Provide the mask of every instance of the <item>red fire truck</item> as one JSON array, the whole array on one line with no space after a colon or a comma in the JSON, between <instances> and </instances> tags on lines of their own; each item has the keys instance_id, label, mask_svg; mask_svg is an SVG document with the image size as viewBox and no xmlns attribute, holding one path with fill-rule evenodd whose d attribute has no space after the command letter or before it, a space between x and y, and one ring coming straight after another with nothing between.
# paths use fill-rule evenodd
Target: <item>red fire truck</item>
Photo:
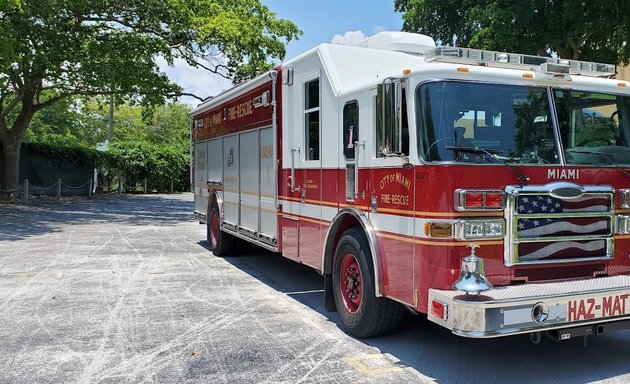
<instances>
[{"instance_id":1,"label":"red fire truck","mask_svg":"<svg viewBox=\"0 0 630 384\"><path fill-rule=\"evenodd\" d=\"M192 112L191 135L193 141L195 213L207 226L208 241L215 255L230 255L241 242L250 242L316 269L323 275L326 310L337 311L348 332L361 338L394 330L408 309L462 336L483 338L529 333L535 342L543 334L560 340L630 327L630 110L630 83L613 79L615 65L436 45L429 36L397 32L381 32L354 46L323 44L269 72L206 101Z\"/></svg>"}]
</instances>

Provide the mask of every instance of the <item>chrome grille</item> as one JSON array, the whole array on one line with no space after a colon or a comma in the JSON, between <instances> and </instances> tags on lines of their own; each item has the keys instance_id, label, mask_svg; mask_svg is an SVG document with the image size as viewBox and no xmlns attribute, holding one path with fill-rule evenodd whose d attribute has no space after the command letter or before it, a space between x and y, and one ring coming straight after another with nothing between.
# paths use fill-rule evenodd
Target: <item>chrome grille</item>
<instances>
[{"instance_id":1,"label":"chrome grille","mask_svg":"<svg viewBox=\"0 0 630 384\"><path fill-rule=\"evenodd\" d=\"M508 187L506 191L508 196L506 213L507 233L505 244L505 263L509 266L513 265L572 262L587 260L609 259L613 255L614 209L613 189L608 186L587 186L583 187L569 183L553 183L546 185L515 187Z\"/></svg>"}]
</instances>

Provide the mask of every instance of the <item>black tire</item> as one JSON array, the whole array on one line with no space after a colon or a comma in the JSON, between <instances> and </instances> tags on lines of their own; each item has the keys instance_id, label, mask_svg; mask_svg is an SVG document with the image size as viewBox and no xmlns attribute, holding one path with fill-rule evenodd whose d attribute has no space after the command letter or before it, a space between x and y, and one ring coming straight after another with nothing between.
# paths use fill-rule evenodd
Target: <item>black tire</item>
<instances>
[{"instance_id":1,"label":"black tire","mask_svg":"<svg viewBox=\"0 0 630 384\"><path fill-rule=\"evenodd\" d=\"M333 263L333 290L337 311L348 333L354 336L362 338L375 336L389 333L397 329L405 318L406 311L402 305L389 299L376 297L375 292L375 283L371 252L367 241L362 232L355 228L352 228L343 233L337 246Z\"/></svg>"},{"instance_id":2,"label":"black tire","mask_svg":"<svg viewBox=\"0 0 630 384\"><path fill-rule=\"evenodd\" d=\"M220 219L218 207L214 205L209 212L207 223L207 240L211 251L217 256L224 256L233 254L235 249L236 239L234 236L225 232L220 229Z\"/></svg>"}]
</instances>

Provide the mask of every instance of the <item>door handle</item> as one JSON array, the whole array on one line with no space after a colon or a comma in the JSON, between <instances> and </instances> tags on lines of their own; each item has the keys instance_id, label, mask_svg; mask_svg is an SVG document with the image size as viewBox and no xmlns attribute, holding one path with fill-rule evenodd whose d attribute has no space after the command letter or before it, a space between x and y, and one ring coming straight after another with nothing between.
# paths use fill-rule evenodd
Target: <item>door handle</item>
<instances>
[{"instance_id":1,"label":"door handle","mask_svg":"<svg viewBox=\"0 0 630 384\"><path fill-rule=\"evenodd\" d=\"M354 198L357 199L359 195L359 161L360 147L365 148L365 140L361 141L363 142L355 141L354 146L355 163L354 170Z\"/></svg>"},{"instance_id":2,"label":"door handle","mask_svg":"<svg viewBox=\"0 0 630 384\"><path fill-rule=\"evenodd\" d=\"M300 189L295 187L295 161L294 157L295 153L296 152L300 153L300 147L296 148L291 148L291 161L290 184L291 192L295 192L296 190L300 191L298 190Z\"/></svg>"}]
</instances>

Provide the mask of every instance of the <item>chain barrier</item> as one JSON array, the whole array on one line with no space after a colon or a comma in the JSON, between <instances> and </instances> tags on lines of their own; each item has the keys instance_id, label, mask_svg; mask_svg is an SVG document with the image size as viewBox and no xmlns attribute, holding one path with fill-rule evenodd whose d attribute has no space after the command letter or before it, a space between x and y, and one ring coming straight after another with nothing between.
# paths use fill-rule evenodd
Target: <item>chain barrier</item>
<instances>
[{"instance_id":1,"label":"chain barrier","mask_svg":"<svg viewBox=\"0 0 630 384\"><path fill-rule=\"evenodd\" d=\"M63 183L61 179L59 179L54 183L47 187L35 186L29 183L29 179L25 179L23 184L20 185L20 188L14 190L20 196L24 203L28 205L29 197L39 195L54 195L50 193L44 193L55 188L57 198L62 198L62 191L64 187L68 190L78 190L87 188L87 196L89 199L92 195L92 190L93 180L89 179L84 183L78 186L73 186Z\"/></svg>"},{"instance_id":2,"label":"chain barrier","mask_svg":"<svg viewBox=\"0 0 630 384\"><path fill-rule=\"evenodd\" d=\"M71 186L62 182L61 183L62 186L68 189L75 190L84 188L89 185L90 185L91 181L91 179L87 179L89 180L87 181L81 185L76 187Z\"/></svg>"},{"instance_id":3,"label":"chain barrier","mask_svg":"<svg viewBox=\"0 0 630 384\"><path fill-rule=\"evenodd\" d=\"M58 181L47 187L41 187L33 185L29 183L29 192L43 192L49 190L58 186Z\"/></svg>"},{"instance_id":4,"label":"chain barrier","mask_svg":"<svg viewBox=\"0 0 630 384\"><path fill-rule=\"evenodd\" d=\"M138 193L138 192L146 194L159 192L160 193L176 193L190 191L190 182L179 182L173 179L166 181L160 181L154 182L147 178L142 179L131 182L123 179L119 179L111 184L111 191L119 194L124 193Z\"/></svg>"},{"instance_id":5,"label":"chain barrier","mask_svg":"<svg viewBox=\"0 0 630 384\"><path fill-rule=\"evenodd\" d=\"M45 193L56 188L56 196L61 199L63 190L69 191L85 189L87 186L87 197L90 198L94 192L94 183L92 179L89 179L84 183L78 186L73 186L65 183L60 179L49 186L45 187L30 184L28 179L25 179L23 184L20 184L18 188L7 190L0 189L0 193L17 193L17 197L27 204L30 196L43 195L54 195L51 193ZM175 193L175 191L190 191L190 182L178 182L173 179L171 179L167 188L170 189L170 193ZM112 190L119 193L124 191L124 181L119 179L118 185ZM143 189L145 193L149 193L149 183L147 178L139 182L143 184Z\"/></svg>"}]
</instances>

